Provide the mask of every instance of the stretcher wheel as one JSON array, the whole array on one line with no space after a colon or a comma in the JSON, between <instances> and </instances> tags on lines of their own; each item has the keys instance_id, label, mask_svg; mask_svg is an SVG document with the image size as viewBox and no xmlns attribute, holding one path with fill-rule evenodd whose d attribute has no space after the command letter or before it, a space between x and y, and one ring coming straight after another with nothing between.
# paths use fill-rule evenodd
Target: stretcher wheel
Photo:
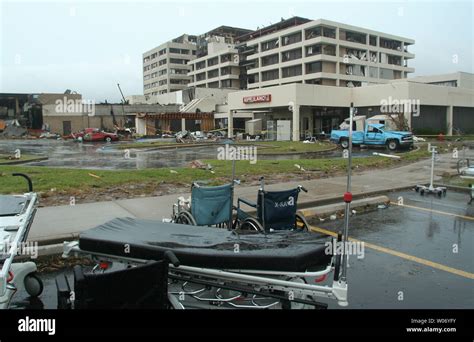
<instances>
[{"instance_id":1,"label":"stretcher wheel","mask_svg":"<svg viewBox=\"0 0 474 342\"><path fill-rule=\"evenodd\" d=\"M176 223L188 225L197 225L197 224L192 214L187 211L182 211L177 214Z\"/></svg>"},{"instance_id":2,"label":"stretcher wheel","mask_svg":"<svg viewBox=\"0 0 474 342\"><path fill-rule=\"evenodd\" d=\"M36 297L40 296L43 291L43 283L39 277L34 273L30 273L25 277L24 282L25 289L30 296L32 297Z\"/></svg>"},{"instance_id":3,"label":"stretcher wheel","mask_svg":"<svg viewBox=\"0 0 474 342\"><path fill-rule=\"evenodd\" d=\"M239 229L240 231L249 232L255 232L262 233L265 231L264 230L262 226L256 219L252 218L247 218L241 223Z\"/></svg>"},{"instance_id":4,"label":"stretcher wheel","mask_svg":"<svg viewBox=\"0 0 474 342\"><path fill-rule=\"evenodd\" d=\"M296 230L300 231L309 231L309 225L304 215L300 213L296 213L295 221L295 226Z\"/></svg>"}]
</instances>

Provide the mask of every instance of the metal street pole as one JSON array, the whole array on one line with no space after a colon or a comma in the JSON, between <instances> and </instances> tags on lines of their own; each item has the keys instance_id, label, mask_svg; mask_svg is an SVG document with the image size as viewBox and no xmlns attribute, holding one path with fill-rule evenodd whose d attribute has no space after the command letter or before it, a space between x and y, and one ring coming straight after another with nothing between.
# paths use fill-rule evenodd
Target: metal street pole
<instances>
[{"instance_id":1,"label":"metal street pole","mask_svg":"<svg viewBox=\"0 0 474 342\"><path fill-rule=\"evenodd\" d=\"M346 193L344 194L345 210L345 218L343 234L343 249L342 270L342 274L341 279L344 283L346 281L347 269L347 263L348 257L346 251L348 239L349 223L350 210L352 198L351 187L352 161L352 141L353 125L354 107L352 102L350 107L349 134L348 160L347 179L347 184Z\"/></svg>"}]
</instances>

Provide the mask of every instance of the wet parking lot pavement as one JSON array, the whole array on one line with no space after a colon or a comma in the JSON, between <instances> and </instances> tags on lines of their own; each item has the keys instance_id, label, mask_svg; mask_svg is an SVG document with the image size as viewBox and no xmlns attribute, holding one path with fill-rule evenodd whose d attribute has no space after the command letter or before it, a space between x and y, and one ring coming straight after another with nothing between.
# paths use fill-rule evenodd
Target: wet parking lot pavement
<instances>
[{"instance_id":1,"label":"wet parking lot pavement","mask_svg":"<svg viewBox=\"0 0 474 342\"><path fill-rule=\"evenodd\" d=\"M474 209L472 205L467 205L468 195L448 191L447 196L440 199L434 196L421 196L414 191L388 194L392 201L397 202L402 196L405 206L392 205L386 209L353 216L351 220L350 237L366 242L364 259L350 258L350 267L348 271L350 308L439 309L470 308L474 307ZM334 221L318 226L333 231L342 230L342 222Z\"/></svg>"},{"instance_id":2,"label":"wet parking lot pavement","mask_svg":"<svg viewBox=\"0 0 474 342\"><path fill-rule=\"evenodd\" d=\"M366 213L356 214L351 219L350 237L365 242L364 258L350 257L348 273L349 293L349 309L457 309L474 307L474 206L467 203L469 195L448 190L447 197L421 196L413 191L408 191L387 194L397 204L402 196L404 207L393 204L386 208ZM26 293L18 293L14 305L18 308L56 308L56 294L54 278L64 271L71 278L71 270L42 274L45 288L40 300L29 303ZM342 229L343 221L327 221L314 224L320 228L335 232ZM326 301L331 309L341 308L333 301Z\"/></svg>"},{"instance_id":3,"label":"wet parking lot pavement","mask_svg":"<svg viewBox=\"0 0 474 342\"><path fill-rule=\"evenodd\" d=\"M11 154L18 149L24 154L28 154L48 157L47 160L28 163L24 165L37 166L58 167L92 169L139 169L186 166L189 162L199 159L217 159L219 144L207 146L171 149L157 149L156 147L148 149L130 149L127 156L125 150L117 148L122 142L102 143L82 143L70 141L46 139L28 140L12 139L14 140L0 140L0 154ZM258 159L301 159L302 154L284 154L282 155L258 155ZM304 154L304 158L335 158L342 157L341 151L337 150L321 155ZM354 150L354 157L360 157L371 156L373 151L365 150ZM174 143L174 139L155 139L155 141Z\"/></svg>"}]
</instances>

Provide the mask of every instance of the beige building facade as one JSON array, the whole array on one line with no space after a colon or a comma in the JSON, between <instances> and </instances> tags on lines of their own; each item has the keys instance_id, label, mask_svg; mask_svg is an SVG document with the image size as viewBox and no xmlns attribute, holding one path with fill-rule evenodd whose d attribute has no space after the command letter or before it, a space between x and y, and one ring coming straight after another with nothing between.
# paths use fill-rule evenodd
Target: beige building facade
<instances>
[{"instance_id":1,"label":"beige building facade","mask_svg":"<svg viewBox=\"0 0 474 342\"><path fill-rule=\"evenodd\" d=\"M179 90L185 89L192 78L188 74L190 67L188 63L196 57L196 36L186 34L160 45L152 50L148 51L143 54L143 79L144 95L156 95L165 94Z\"/></svg>"},{"instance_id":2,"label":"beige building facade","mask_svg":"<svg viewBox=\"0 0 474 342\"><path fill-rule=\"evenodd\" d=\"M358 115L403 114L412 130L422 133L429 127L433 134L452 134L457 128L465 132L474 132L474 89L425 84L408 80L398 80L391 83L352 88L305 84L298 83L234 92L228 94L228 102L224 109L228 112L216 113L216 118L226 118L229 136L234 133L234 117L247 120L261 118L264 124L264 129L268 129L268 122L272 122L272 127L276 127L278 120L291 122L291 140L296 141L322 133L329 133L333 129L337 128L342 121L349 116L349 109L352 102L357 109Z\"/></svg>"},{"instance_id":3,"label":"beige building facade","mask_svg":"<svg viewBox=\"0 0 474 342\"><path fill-rule=\"evenodd\" d=\"M301 24L248 40L246 44L250 52L246 57L249 64L247 68L249 89L260 88L291 83L315 84L348 87L355 87L389 82L390 80L407 78L408 74L415 70L407 65L409 60L415 57L409 50L409 46L415 43L412 39L353 26L327 20L320 19Z\"/></svg>"}]
</instances>

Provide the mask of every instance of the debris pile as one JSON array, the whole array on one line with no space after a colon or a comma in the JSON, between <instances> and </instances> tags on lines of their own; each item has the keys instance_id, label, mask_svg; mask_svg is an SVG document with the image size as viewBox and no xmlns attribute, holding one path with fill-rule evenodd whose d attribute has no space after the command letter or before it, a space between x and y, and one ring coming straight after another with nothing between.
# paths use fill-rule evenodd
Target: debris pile
<instances>
[{"instance_id":1,"label":"debris pile","mask_svg":"<svg viewBox=\"0 0 474 342\"><path fill-rule=\"evenodd\" d=\"M28 132L26 128L20 126L17 120L11 120L9 121L5 121L5 127L1 133L0 132L0 136L5 137L20 137L25 136Z\"/></svg>"}]
</instances>

